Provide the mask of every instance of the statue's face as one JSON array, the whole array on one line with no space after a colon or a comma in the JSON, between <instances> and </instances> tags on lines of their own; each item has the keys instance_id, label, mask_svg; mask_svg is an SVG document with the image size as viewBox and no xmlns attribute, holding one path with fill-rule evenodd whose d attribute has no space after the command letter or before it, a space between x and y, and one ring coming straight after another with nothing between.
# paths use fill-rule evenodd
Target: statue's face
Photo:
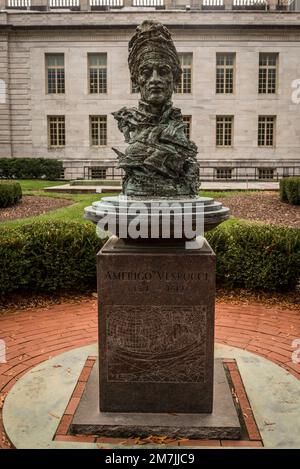
<instances>
[{"instance_id":1,"label":"statue's face","mask_svg":"<svg viewBox=\"0 0 300 469\"><path fill-rule=\"evenodd\" d=\"M160 106L170 100L174 89L174 80L172 70L169 64L161 58L156 60L148 60L141 63L138 73L138 84L140 89L142 100L154 106Z\"/></svg>"}]
</instances>

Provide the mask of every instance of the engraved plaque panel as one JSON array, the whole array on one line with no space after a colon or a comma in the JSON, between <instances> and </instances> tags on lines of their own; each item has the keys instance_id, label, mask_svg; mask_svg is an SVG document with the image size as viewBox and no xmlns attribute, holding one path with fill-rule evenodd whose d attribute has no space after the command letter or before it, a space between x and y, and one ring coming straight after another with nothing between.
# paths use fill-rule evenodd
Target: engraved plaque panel
<instances>
[{"instance_id":1,"label":"engraved plaque panel","mask_svg":"<svg viewBox=\"0 0 300 469\"><path fill-rule=\"evenodd\" d=\"M207 306L171 306L165 305L157 306L145 305L141 306L129 305L114 305L107 310L107 382L192 383L205 382L206 319L207 315Z\"/></svg>"}]
</instances>

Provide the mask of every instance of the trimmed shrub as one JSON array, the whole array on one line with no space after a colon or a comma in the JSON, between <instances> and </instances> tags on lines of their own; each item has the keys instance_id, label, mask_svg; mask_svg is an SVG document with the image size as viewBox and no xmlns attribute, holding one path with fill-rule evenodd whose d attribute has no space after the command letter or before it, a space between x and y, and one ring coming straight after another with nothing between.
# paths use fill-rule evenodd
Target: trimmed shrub
<instances>
[{"instance_id":1,"label":"trimmed shrub","mask_svg":"<svg viewBox=\"0 0 300 469\"><path fill-rule=\"evenodd\" d=\"M12 206L18 203L22 198L22 190L20 184L16 182L8 181L0 181L0 208L3 208Z\"/></svg>"},{"instance_id":2,"label":"trimmed shrub","mask_svg":"<svg viewBox=\"0 0 300 469\"><path fill-rule=\"evenodd\" d=\"M241 287L251 290L282 291L294 290L300 278L300 230L289 228L245 222L235 222L222 225L206 235L217 256L217 279L221 284L231 287Z\"/></svg>"},{"instance_id":3,"label":"trimmed shrub","mask_svg":"<svg viewBox=\"0 0 300 469\"><path fill-rule=\"evenodd\" d=\"M84 291L96 287L96 255L103 243L97 236L94 225L68 222L38 222L11 229L0 228L0 296L4 296L14 291L49 292L60 290ZM231 287L241 287L251 290L286 291L295 289L300 277L300 230L243 222L228 222L208 233L207 237L217 255L217 279L220 284Z\"/></svg>"},{"instance_id":4,"label":"trimmed shrub","mask_svg":"<svg viewBox=\"0 0 300 469\"><path fill-rule=\"evenodd\" d=\"M289 177L285 178L280 179L280 197L281 201L286 202L287 202L292 205L300 205L300 177Z\"/></svg>"},{"instance_id":5,"label":"trimmed shrub","mask_svg":"<svg viewBox=\"0 0 300 469\"><path fill-rule=\"evenodd\" d=\"M47 292L72 289L79 291L90 288L94 288L96 284L96 254L102 246L101 240L97 237L95 227L91 224L85 224L55 221L57 222L38 222L11 229L3 227L0 231L0 296L16 290L27 290L35 292Z\"/></svg>"},{"instance_id":6,"label":"trimmed shrub","mask_svg":"<svg viewBox=\"0 0 300 469\"><path fill-rule=\"evenodd\" d=\"M0 176L4 178L27 179L39 179L44 178L49 180L53 180L60 179L63 168L63 162L51 159L35 158L0 158Z\"/></svg>"}]
</instances>

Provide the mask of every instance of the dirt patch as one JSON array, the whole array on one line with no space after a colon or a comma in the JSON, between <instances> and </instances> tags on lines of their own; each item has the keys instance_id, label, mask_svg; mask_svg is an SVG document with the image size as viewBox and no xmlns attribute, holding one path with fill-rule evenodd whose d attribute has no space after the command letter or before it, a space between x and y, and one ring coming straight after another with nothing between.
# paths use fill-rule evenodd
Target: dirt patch
<instances>
[{"instance_id":1,"label":"dirt patch","mask_svg":"<svg viewBox=\"0 0 300 469\"><path fill-rule=\"evenodd\" d=\"M63 292L57 291L50 294L45 293L43 294L39 293L33 294L30 292L21 292L23 293L15 292L4 298L0 298L0 315L27 309L38 308L47 308L51 306L67 303L79 303L93 299L97 300L97 293L92 290L84 292L65 291Z\"/></svg>"},{"instance_id":2,"label":"dirt patch","mask_svg":"<svg viewBox=\"0 0 300 469\"><path fill-rule=\"evenodd\" d=\"M223 203L223 205L230 208L231 215L238 218L255 221L261 221L267 224L272 224L289 227L300 228L300 206L295 206L284 203L280 201L278 192L265 191L260 193L254 193L250 195L237 195L230 197L217 199Z\"/></svg>"},{"instance_id":3,"label":"dirt patch","mask_svg":"<svg viewBox=\"0 0 300 469\"><path fill-rule=\"evenodd\" d=\"M23 196L22 201L18 204L16 206L5 208L0 209L0 223L12 220L30 217L40 215L59 208L67 206L72 204L73 202L69 200L46 197L36 196Z\"/></svg>"}]
</instances>

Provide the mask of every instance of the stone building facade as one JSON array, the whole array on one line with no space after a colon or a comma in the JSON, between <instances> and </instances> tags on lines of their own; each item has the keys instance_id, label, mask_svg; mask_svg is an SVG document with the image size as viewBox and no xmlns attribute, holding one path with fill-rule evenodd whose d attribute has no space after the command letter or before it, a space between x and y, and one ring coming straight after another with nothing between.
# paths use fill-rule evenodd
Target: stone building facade
<instances>
[{"instance_id":1,"label":"stone building facade","mask_svg":"<svg viewBox=\"0 0 300 469\"><path fill-rule=\"evenodd\" d=\"M288 11L289 6L272 2L267 4L262 0L254 4L249 0L201 0L180 5L168 0L104 0L51 0L49 4L43 0L0 0L0 157L43 157L59 159L64 162L65 179L119 177L116 156L111 147L124 148L124 143L111 112L125 106L134 106L140 96L132 90L127 63L127 46L136 26L145 19L155 19L167 25L172 33L185 70L185 80L173 99L175 105L182 109L191 138L198 146L202 174L208 178L228 179L243 178L271 179L285 175L300 174L300 14L297 3L293 4L294 11ZM108 3L120 8L109 8Z\"/></svg>"}]
</instances>

